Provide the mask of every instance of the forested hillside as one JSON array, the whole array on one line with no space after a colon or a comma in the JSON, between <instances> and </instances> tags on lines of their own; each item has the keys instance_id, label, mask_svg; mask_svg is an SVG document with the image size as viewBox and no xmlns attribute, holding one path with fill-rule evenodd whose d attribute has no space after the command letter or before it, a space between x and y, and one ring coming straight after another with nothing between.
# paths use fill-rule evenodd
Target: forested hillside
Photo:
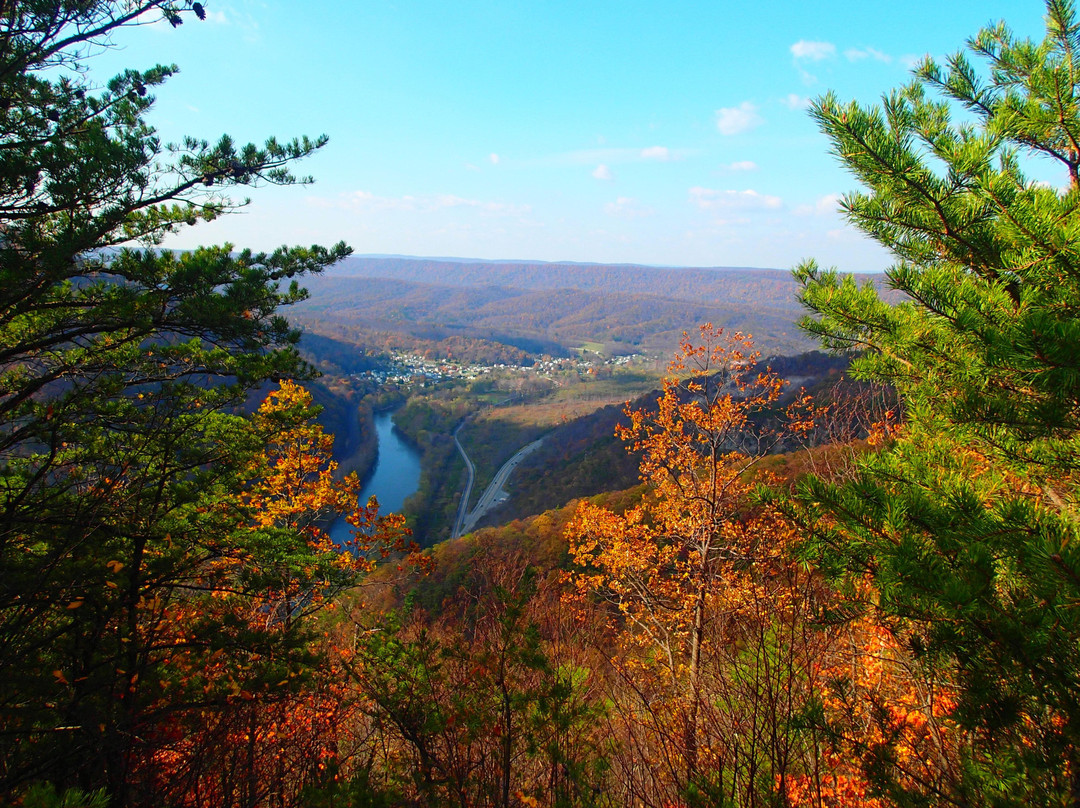
<instances>
[{"instance_id":1,"label":"forested hillside","mask_svg":"<svg viewBox=\"0 0 1080 808\"><path fill-rule=\"evenodd\" d=\"M511 405L565 393L547 411L551 448L536 455L531 486L574 496L601 478L640 481L419 551L403 519L357 501L361 481L339 471L314 398L326 400L332 420L360 429L351 407L404 398L400 388L361 376L374 354L351 348L345 320L306 347L329 372L318 392L283 309L302 303L304 282L349 256L349 247L157 249L166 237L235 207L222 189L299 182L292 165L322 148L326 138L164 145L146 118L176 68L132 69L98 85L87 68L124 28L157 24L163 37L209 16L201 2L41 2L0 3L0 804L32 808L623 808L854 808L1080 805L1080 258L1080 19L1068 0L1049 0L1044 41L1018 40L1003 23L984 30L942 65L928 58L879 108L822 96L810 112L862 189L843 198L847 218L897 259L880 287L806 261L794 272L804 331L831 352L762 363L762 343L727 323L684 324L657 392L575 422L556 415L656 381L650 368L543 360L544 379L515 366L503 378L473 379L490 408L478 414L460 382L422 384L400 412L405 430L445 463L441 481L427 468L436 508L452 510L449 430L473 426L473 450L498 458L496 412L526 441L540 429ZM667 340L676 316L743 310L726 271L434 262L380 259L370 271L431 272L441 286L406 278L330 277L302 315L319 323L361 309L429 329L459 308L461 329L539 341ZM1024 173L1038 159L1057 166L1061 188ZM333 542L324 525L340 515L353 527L346 542ZM743 287L778 290L791 284L769 272ZM802 375L820 382L807 392L785 379ZM633 304L622 321L607 301Z\"/></svg>"},{"instance_id":2,"label":"forested hillside","mask_svg":"<svg viewBox=\"0 0 1080 808\"><path fill-rule=\"evenodd\" d=\"M623 404L609 404L590 414L559 424L546 434L544 443L524 461L517 470L507 499L481 524L491 525L536 514L576 499L597 495L606 491L628 489L639 482L640 453L632 451L617 437L618 427L628 422L627 411L654 411L660 394L658 390ZM816 352L792 357L777 357L761 363L758 369L764 373L768 367L790 382L785 389L780 403L787 404L805 389L823 404L830 401L838 391L845 391L846 385L837 386L848 363L846 358L827 356ZM846 435L853 439L865 438L866 430L853 425ZM792 446L778 446L777 451L791 450ZM524 445L522 440L511 445Z\"/></svg>"},{"instance_id":3,"label":"forested hillside","mask_svg":"<svg viewBox=\"0 0 1080 808\"><path fill-rule=\"evenodd\" d=\"M756 307L790 310L796 286L788 270L740 267L689 268L599 264L453 260L399 257L352 256L335 267L326 279L342 276L387 279L452 287L498 287L510 289L541 290L576 289L582 291L619 291L626 294L655 296L687 301L720 300Z\"/></svg>"},{"instance_id":4,"label":"forested hillside","mask_svg":"<svg viewBox=\"0 0 1080 808\"><path fill-rule=\"evenodd\" d=\"M363 346L373 341L367 332L382 331L429 339L463 336L507 344L533 352L561 353L588 343L600 343L608 352L671 354L688 323L712 322L754 334L762 350L771 354L800 353L813 345L794 325L801 313L796 297L797 287L790 275L775 270L697 269L491 263L451 263L412 259L356 259L342 270L308 283L311 298L293 308L293 319L318 333L346 335Z\"/></svg>"}]
</instances>

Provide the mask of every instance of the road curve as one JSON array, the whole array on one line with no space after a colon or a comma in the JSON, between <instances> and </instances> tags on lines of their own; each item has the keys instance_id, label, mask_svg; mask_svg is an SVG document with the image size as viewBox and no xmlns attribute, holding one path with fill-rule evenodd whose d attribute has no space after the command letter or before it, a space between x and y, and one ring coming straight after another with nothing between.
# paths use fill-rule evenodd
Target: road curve
<instances>
[{"instance_id":1,"label":"road curve","mask_svg":"<svg viewBox=\"0 0 1080 808\"><path fill-rule=\"evenodd\" d=\"M522 459L542 445L543 437L523 447L502 465L481 496L475 508L467 514L464 520L455 525L456 530L460 527L460 532L456 533L455 537L471 531L477 522L496 504L510 475Z\"/></svg>"},{"instance_id":2,"label":"road curve","mask_svg":"<svg viewBox=\"0 0 1080 808\"><path fill-rule=\"evenodd\" d=\"M454 442L467 467L467 480L459 506L452 532L451 538L457 538L463 533L462 529L468 514L468 504L470 500L475 476L475 467L458 439L458 433L465 423L464 419L455 429L453 433Z\"/></svg>"}]
</instances>

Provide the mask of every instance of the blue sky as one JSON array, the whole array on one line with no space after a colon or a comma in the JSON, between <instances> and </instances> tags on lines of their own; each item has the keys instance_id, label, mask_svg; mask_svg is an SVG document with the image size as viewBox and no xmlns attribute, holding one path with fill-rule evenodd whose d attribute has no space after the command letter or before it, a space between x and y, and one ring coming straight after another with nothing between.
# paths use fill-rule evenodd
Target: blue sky
<instances>
[{"instance_id":1,"label":"blue sky","mask_svg":"<svg viewBox=\"0 0 1080 808\"><path fill-rule=\"evenodd\" d=\"M256 190L244 211L191 229L167 244L178 248L226 241L263 250L285 243L348 243L359 253L712 266L789 267L807 256L848 271L878 271L888 266L890 256L846 225L834 210L837 195L854 187L805 111L805 100L832 89L843 98L871 102L906 80L913 61L926 54L942 58L991 21L1005 19L1018 34L1042 38L1044 5L1012 0L776 3L591 1L563 2L383 0L308 3L208 0L208 21L142 27L117 35L115 47L92 62L95 73L175 62L182 72L159 89L151 121L168 141L189 134L213 140L226 131L240 141L326 132L331 143L297 169L316 178L314 186Z\"/></svg>"}]
</instances>

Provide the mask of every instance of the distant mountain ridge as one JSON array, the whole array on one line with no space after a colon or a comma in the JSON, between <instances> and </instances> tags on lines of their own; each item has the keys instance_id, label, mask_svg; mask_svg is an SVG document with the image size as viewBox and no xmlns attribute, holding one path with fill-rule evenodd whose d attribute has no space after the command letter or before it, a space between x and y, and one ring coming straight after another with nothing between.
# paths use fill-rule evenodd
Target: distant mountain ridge
<instances>
[{"instance_id":1,"label":"distant mountain ridge","mask_svg":"<svg viewBox=\"0 0 1080 808\"><path fill-rule=\"evenodd\" d=\"M520 264L547 266L600 266L654 269L675 269L730 270L747 270L754 271L758 269L782 271L786 270L766 267L690 266L681 266L662 264L643 264L632 262L596 262L567 260L549 261L534 259L485 259L456 256L419 256L403 254L369 254L353 254L349 260L364 259L373 259L377 260L390 259L413 261L430 261L463 264L493 265Z\"/></svg>"},{"instance_id":2,"label":"distant mountain ridge","mask_svg":"<svg viewBox=\"0 0 1080 808\"><path fill-rule=\"evenodd\" d=\"M732 267L697 268L648 266L631 264L602 264L567 262L511 261L488 261L399 257L395 256L351 256L335 266L326 277L354 277L383 278L445 286L475 287L490 286L543 290L566 289L643 294L699 302L732 302L732 295L759 305L766 301L783 302L782 308L798 307L793 297L798 286L787 269Z\"/></svg>"},{"instance_id":3,"label":"distant mountain ridge","mask_svg":"<svg viewBox=\"0 0 1080 808\"><path fill-rule=\"evenodd\" d=\"M652 352L669 355L683 332L705 321L753 334L761 351L773 354L798 353L816 347L795 325L804 312L797 299L798 284L788 271L778 269L653 267L628 264L596 264L498 261L390 256L350 256L324 275L305 280L312 297L292 308L294 317L311 330L360 341L362 330L393 331L427 339L442 339L455 335L520 345L525 341L569 347L598 342L613 353ZM861 276L880 285L881 276Z\"/></svg>"}]
</instances>

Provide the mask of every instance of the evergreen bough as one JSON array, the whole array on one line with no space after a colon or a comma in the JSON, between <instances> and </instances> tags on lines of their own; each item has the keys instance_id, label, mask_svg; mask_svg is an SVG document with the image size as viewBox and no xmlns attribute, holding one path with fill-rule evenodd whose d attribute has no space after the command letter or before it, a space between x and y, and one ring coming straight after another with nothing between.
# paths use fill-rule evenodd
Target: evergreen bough
<instances>
[{"instance_id":1,"label":"evergreen bough","mask_svg":"<svg viewBox=\"0 0 1080 808\"><path fill-rule=\"evenodd\" d=\"M831 93L815 102L812 112L839 158L866 190L844 196L841 206L849 221L889 249L896 259L886 278L903 300L889 304L870 287L808 261L795 270L809 315L802 325L833 350L855 354L855 376L895 386L906 410L906 426L882 451L869 455L847 483L808 478L798 492L804 518L814 527L807 554L908 642L915 663L956 689L959 767L942 767L936 781L909 778L887 744L866 749L864 763L879 793L905 805L1063 805L1080 803L1080 521L1076 483L1080 464L1080 24L1070 0L1049 0L1043 42L1016 38L1003 23L985 29L943 65L926 58L909 85L886 95L878 108L840 103ZM1024 168L1049 163L1061 169L1062 188L1032 181Z\"/></svg>"},{"instance_id":2,"label":"evergreen bough","mask_svg":"<svg viewBox=\"0 0 1080 808\"><path fill-rule=\"evenodd\" d=\"M168 649L153 644L170 606L199 603L201 571L225 558L247 559L246 579L235 583L243 593L316 583L327 588L347 582L337 554L319 553L298 529L254 529L238 497L249 483L244 473L275 437L235 414L262 382L307 372L293 347L299 336L275 310L304 296L295 279L348 255L348 247L281 248L271 253L236 252L228 245L178 254L156 249L166 235L234 208L227 188L300 182L288 166L323 146L326 137L238 145L225 135L213 144L194 138L163 145L146 119L156 90L177 68L168 65L126 71L101 84L85 68L121 26L206 17L201 2L149 0L0 0L0 803L17 802L42 784L106 793L112 806L160 801L133 793L138 745L153 742L155 723L210 703L226 703L214 689L188 695L169 682ZM306 660L302 632L271 623L261 632L209 620L193 627L189 647L239 660L237 676L285 678Z\"/></svg>"}]
</instances>

